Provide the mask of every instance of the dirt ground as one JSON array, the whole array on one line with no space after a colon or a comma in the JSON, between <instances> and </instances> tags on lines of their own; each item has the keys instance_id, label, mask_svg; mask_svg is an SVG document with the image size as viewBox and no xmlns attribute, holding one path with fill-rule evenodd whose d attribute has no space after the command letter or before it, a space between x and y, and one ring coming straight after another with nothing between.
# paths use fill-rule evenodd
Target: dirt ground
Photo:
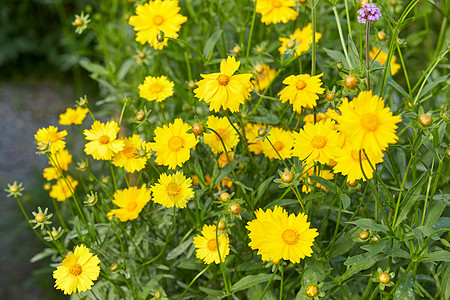
<instances>
[{"instance_id":1,"label":"dirt ground","mask_svg":"<svg viewBox=\"0 0 450 300\"><path fill-rule=\"evenodd\" d=\"M50 268L48 259L36 264L30 263L30 258L41 250L43 245L32 232L21 212L15 198L7 198L4 189L15 180L24 184L24 205L28 215L32 216L31 212L37 209L38 205L45 206L48 201L39 198L48 198L42 188L41 172L47 163L45 158L37 156L34 141L34 135L39 128L51 125L58 126L58 116L69 106L74 106L75 102L73 87L69 83L65 83L52 79L40 79L28 78L19 82L15 81L6 81L0 82L0 180L0 204L3 209L0 210L0 230L2 238L0 245L0 299L25 299L29 300L40 299L66 299L61 292L54 290L51 273L54 268Z\"/></svg>"}]
</instances>

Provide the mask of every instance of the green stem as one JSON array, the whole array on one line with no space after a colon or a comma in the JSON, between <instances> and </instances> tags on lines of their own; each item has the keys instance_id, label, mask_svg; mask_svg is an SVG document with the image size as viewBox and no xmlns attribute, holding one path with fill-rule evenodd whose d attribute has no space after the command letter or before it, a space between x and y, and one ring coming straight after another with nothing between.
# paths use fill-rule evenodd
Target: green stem
<instances>
[{"instance_id":1,"label":"green stem","mask_svg":"<svg viewBox=\"0 0 450 300\"><path fill-rule=\"evenodd\" d=\"M281 261L277 264L277 265L275 270L272 275L269 281L266 285L262 293L258 298L258 300L264 299L263 298L264 296L269 287L273 280L279 268Z\"/></svg>"},{"instance_id":2,"label":"green stem","mask_svg":"<svg viewBox=\"0 0 450 300\"><path fill-rule=\"evenodd\" d=\"M428 200L428 198L431 186L431 181L433 177L432 175L434 167L435 157L433 157L432 165L430 170L430 174L427 187L424 204L423 213L420 225L423 226L427 210Z\"/></svg>"},{"instance_id":3,"label":"green stem","mask_svg":"<svg viewBox=\"0 0 450 300\"><path fill-rule=\"evenodd\" d=\"M247 71L249 56L251 47L251 43L252 39L253 31L256 19L256 9L258 0L255 0L253 13L252 18L252 22L251 24L249 36L247 45L246 54L245 65L244 70Z\"/></svg>"},{"instance_id":4,"label":"green stem","mask_svg":"<svg viewBox=\"0 0 450 300\"><path fill-rule=\"evenodd\" d=\"M231 282L229 282L228 278L226 275L224 268L223 261L221 256L218 238L219 232L218 225L219 227L220 218L219 218L216 224L215 235L215 239L218 257L219 257L221 273L224 281L224 285L226 290L227 295L230 294L231 288ZM221 234L225 234L227 233L221 232Z\"/></svg>"},{"instance_id":5,"label":"green stem","mask_svg":"<svg viewBox=\"0 0 450 300\"><path fill-rule=\"evenodd\" d=\"M347 23L348 29L348 33L351 39L352 39L351 23L349 15L349 12L347 0L344 0L346 13Z\"/></svg>"},{"instance_id":6,"label":"green stem","mask_svg":"<svg viewBox=\"0 0 450 300\"><path fill-rule=\"evenodd\" d=\"M279 300L282 300L283 299L282 294L283 296L284 279L284 273L283 262L282 258L279 262L280 266L280 273L281 277L280 288Z\"/></svg>"},{"instance_id":7,"label":"green stem","mask_svg":"<svg viewBox=\"0 0 450 300\"><path fill-rule=\"evenodd\" d=\"M345 44L345 39L344 39L342 30L336 6L333 6L332 8L335 18L338 29L338 31L341 43L344 53L345 56L350 69L354 68L353 67L349 58L346 45ZM347 5L347 1L345 1L346 9L348 14ZM350 24L350 22L348 22L346 23Z\"/></svg>"},{"instance_id":8,"label":"green stem","mask_svg":"<svg viewBox=\"0 0 450 300\"><path fill-rule=\"evenodd\" d=\"M183 292L177 299L181 300L186 293L196 280L202 275L210 268L211 264L208 265L208 266L196 275Z\"/></svg>"},{"instance_id":9,"label":"green stem","mask_svg":"<svg viewBox=\"0 0 450 300\"><path fill-rule=\"evenodd\" d=\"M315 76L316 66L316 43L315 39L316 31L316 4L317 4L316 0L312 0L311 3L311 13L312 33L312 44L311 46L312 54L311 76Z\"/></svg>"},{"instance_id":10,"label":"green stem","mask_svg":"<svg viewBox=\"0 0 450 300\"><path fill-rule=\"evenodd\" d=\"M367 85L369 91L370 89L370 65L369 46L369 37L370 27L370 23L371 22L367 21L366 32L366 58L367 76Z\"/></svg>"}]
</instances>

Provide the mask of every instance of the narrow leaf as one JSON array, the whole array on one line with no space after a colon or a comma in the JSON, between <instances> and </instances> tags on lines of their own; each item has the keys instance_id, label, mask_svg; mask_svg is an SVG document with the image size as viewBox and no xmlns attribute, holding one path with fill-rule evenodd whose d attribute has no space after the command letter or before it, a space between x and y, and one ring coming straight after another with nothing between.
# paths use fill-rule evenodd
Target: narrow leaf
<instances>
[{"instance_id":1,"label":"narrow leaf","mask_svg":"<svg viewBox=\"0 0 450 300\"><path fill-rule=\"evenodd\" d=\"M249 275L243 278L237 282L232 286L232 291L235 292L247 289L257 284L268 282L273 275L272 274L268 274L262 273L263 274L253 275ZM273 279L274 280L280 280L280 276L276 275L275 275Z\"/></svg>"},{"instance_id":2,"label":"narrow leaf","mask_svg":"<svg viewBox=\"0 0 450 300\"><path fill-rule=\"evenodd\" d=\"M214 48L216 44L220 38L223 32L223 30L220 30L211 35L211 36L206 43L204 48L203 51L203 56L206 62L207 61L208 62L211 58L213 51Z\"/></svg>"}]
</instances>

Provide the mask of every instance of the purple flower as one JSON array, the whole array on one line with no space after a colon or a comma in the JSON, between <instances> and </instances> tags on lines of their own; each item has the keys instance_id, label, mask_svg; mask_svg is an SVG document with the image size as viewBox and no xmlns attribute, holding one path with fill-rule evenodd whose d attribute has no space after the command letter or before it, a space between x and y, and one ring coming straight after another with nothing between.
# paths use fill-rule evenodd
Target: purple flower
<instances>
[{"instance_id":1,"label":"purple flower","mask_svg":"<svg viewBox=\"0 0 450 300\"><path fill-rule=\"evenodd\" d=\"M358 10L358 14L357 19L359 23L364 24L368 21L372 23L375 21L380 19L382 15L380 10L376 5L372 4L364 4L360 10Z\"/></svg>"}]
</instances>

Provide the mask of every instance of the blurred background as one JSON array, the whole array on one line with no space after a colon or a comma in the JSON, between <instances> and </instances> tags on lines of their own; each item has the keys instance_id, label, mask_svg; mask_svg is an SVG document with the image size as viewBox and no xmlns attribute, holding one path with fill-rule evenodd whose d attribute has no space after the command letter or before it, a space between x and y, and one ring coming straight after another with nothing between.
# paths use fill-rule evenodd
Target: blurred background
<instances>
[{"instance_id":1,"label":"blurred background","mask_svg":"<svg viewBox=\"0 0 450 300\"><path fill-rule=\"evenodd\" d=\"M3 208L0 212L0 230L2 238L0 245L0 299L65 299L63 292L53 289L54 281L51 274L54 268L49 266L49 258L31 264L32 257L43 249L43 245L34 235L21 212L14 197L7 198L4 189L14 181L23 182L24 190L23 204L28 215L32 217L31 211L37 211L37 206L52 207L47 192L42 189L44 182L42 171L47 163L45 158L37 155L34 143L34 135L39 128L51 125L58 126L59 114L63 113L67 107L75 107L75 101L85 94L94 98L97 93L96 85L78 65L79 60L93 40L93 34L76 35L73 24L75 14L80 14L81 10L90 10L90 1L76 0L1 0L0 5L0 127L2 131L0 139L0 204Z\"/></svg>"}]
</instances>

